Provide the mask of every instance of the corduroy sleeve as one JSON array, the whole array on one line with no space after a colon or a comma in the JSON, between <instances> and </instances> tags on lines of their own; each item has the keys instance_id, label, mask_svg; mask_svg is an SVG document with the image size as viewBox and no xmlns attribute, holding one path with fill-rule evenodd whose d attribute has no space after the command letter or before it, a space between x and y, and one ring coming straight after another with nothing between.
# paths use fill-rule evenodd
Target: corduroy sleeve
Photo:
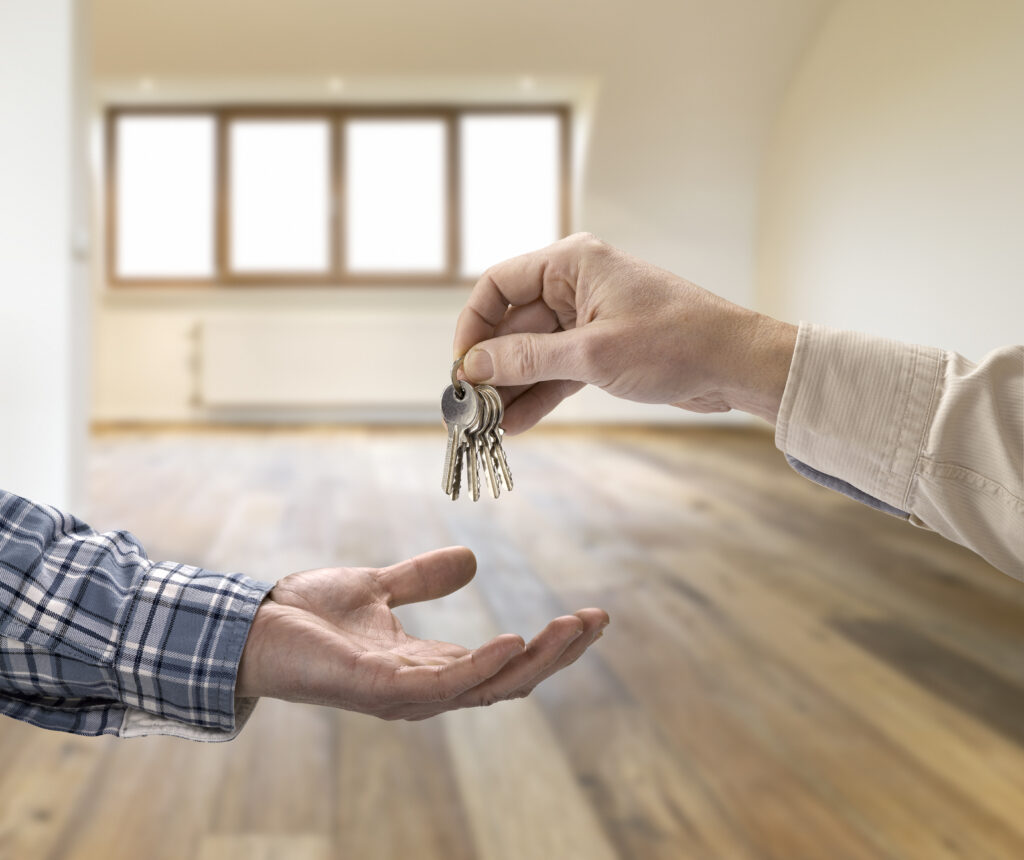
<instances>
[{"instance_id":1,"label":"corduroy sleeve","mask_svg":"<svg viewBox=\"0 0 1024 860\"><path fill-rule=\"evenodd\" d=\"M975 551L1003 571L1024 581L1024 346L1010 346L992 351L977 365L951 352L802 322L776 426L776 444L798 471L818 482L932 530Z\"/></svg>"}]
</instances>

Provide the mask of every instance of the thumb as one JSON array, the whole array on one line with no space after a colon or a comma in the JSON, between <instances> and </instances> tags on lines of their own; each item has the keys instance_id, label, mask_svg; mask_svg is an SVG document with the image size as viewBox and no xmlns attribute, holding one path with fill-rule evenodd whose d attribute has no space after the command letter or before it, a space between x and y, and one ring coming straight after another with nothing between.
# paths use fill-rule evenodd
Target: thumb
<instances>
[{"instance_id":1,"label":"thumb","mask_svg":"<svg viewBox=\"0 0 1024 860\"><path fill-rule=\"evenodd\" d=\"M553 333L523 333L509 334L479 343L468 352L462 366L466 376L472 383L487 383L500 386L527 385L546 380L566 380L589 382L585 345L586 332L578 328Z\"/></svg>"}]
</instances>

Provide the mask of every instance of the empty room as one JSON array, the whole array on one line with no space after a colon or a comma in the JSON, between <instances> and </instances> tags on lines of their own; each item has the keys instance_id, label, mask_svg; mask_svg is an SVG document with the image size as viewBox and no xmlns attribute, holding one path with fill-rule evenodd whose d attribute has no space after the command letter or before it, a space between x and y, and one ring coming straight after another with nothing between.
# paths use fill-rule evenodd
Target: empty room
<instances>
[{"instance_id":1,"label":"empty room","mask_svg":"<svg viewBox=\"0 0 1024 860\"><path fill-rule=\"evenodd\" d=\"M1024 5L1017 0L552 0L366 0L0 0L0 736L0 860L271 860L842 860L1024 858L1024 112Z\"/></svg>"}]
</instances>

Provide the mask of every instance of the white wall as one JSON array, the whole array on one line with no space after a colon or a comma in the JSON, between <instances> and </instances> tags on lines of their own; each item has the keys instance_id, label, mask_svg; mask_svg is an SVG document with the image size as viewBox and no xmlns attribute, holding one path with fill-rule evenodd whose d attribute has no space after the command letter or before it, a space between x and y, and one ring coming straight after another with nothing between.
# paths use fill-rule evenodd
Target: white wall
<instances>
[{"instance_id":1,"label":"white wall","mask_svg":"<svg viewBox=\"0 0 1024 860\"><path fill-rule=\"evenodd\" d=\"M975 360L997 345L1023 342L1024 322L1024 4L1016 0L848 0L836 7L796 74L782 106L765 161L759 240L759 297L764 308L787 320L806 319L954 349Z\"/></svg>"},{"instance_id":2,"label":"white wall","mask_svg":"<svg viewBox=\"0 0 1024 860\"><path fill-rule=\"evenodd\" d=\"M346 99L370 92L439 91L472 96L546 98L563 96L575 102L587 121L587 157L580 176L574 224L741 302L753 302L757 182L763 144L778 102L803 48L833 0L721 0L662 0L484 3L475 0L377 0L371 3L182 0L163 4L121 0L97 0L94 31L95 71L104 91L125 96L142 76L156 82L151 97L171 99L199 93L208 98L328 98L327 77L344 75ZM178 293L111 290L97 276L95 302L97 311L94 419L190 420L210 415L189 398L194 386L189 333L212 316L317 314L338 321L340 338L353 322L375 314L380 350L403 352L421 397L400 406L434 421L437 395L448 370L451 331L466 288L430 289L239 290ZM566 402L561 416L578 420L703 420L680 411L625 403L592 391ZM395 313L419 315L425 321L419 336L412 340L389 324ZM533 75L537 88L527 95L516 90L521 75ZM338 373L366 373L366 367L338 367Z\"/></svg>"},{"instance_id":3,"label":"white wall","mask_svg":"<svg viewBox=\"0 0 1024 860\"><path fill-rule=\"evenodd\" d=\"M84 263L72 261L72 223L82 197L74 169L75 97L72 75L76 60L76 21L73 0L47 0L43 2L0 2L0 288L2 295L0 338L0 487L59 506L77 505L85 422L80 385L84 359L81 324L74 330L76 278L81 299L85 297Z\"/></svg>"}]
</instances>

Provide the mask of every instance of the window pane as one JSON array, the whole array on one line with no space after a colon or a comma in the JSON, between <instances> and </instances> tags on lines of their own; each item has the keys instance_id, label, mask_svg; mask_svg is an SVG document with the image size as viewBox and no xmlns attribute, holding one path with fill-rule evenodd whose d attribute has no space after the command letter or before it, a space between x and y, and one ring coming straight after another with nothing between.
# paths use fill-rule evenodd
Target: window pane
<instances>
[{"instance_id":1,"label":"window pane","mask_svg":"<svg viewBox=\"0 0 1024 860\"><path fill-rule=\"evenodd\" d=\"M432 119L370 119L346 122L346 249L348 270L355 272L443 272L446 268L446 242L445 191L447 179L444 121Z\"/></svg>"},{"instance_id":2,"label":"window pane","mask_svg":"<svg viewBox=\"0 0 1024 860\"><path fill-rule=\"evenodd\" d=\"M560 130L558 117L553 115L523 115L477 114L461 118L461 189L462 275L475 276L491 265L507 258L551 243L560 237Z\"/></svg>"},{"instance_id":3,"label":"window pane","mask_svg":"<svg viewBox=\"0 0 1024 860\"><path fill-rule=\"evenodd\" d=\"M330 123L326 120L247 120L232 120L229 130L230 196L230 269L242 273L277 272L300 273L326 273L330 267Z\"/></svg>"},{"instance_id":4,"label":"window pane","mask_svg":"<svg viewBox=\"0 0 1024 860\"><path fill-rule=\"evenodd\" d=\"M116 121L117 166L116 187L117 239L116 272L119 277L212 277L214 270L215 127L212 116L175 116L121 116Z\"/></svg>"}]
</instances>

